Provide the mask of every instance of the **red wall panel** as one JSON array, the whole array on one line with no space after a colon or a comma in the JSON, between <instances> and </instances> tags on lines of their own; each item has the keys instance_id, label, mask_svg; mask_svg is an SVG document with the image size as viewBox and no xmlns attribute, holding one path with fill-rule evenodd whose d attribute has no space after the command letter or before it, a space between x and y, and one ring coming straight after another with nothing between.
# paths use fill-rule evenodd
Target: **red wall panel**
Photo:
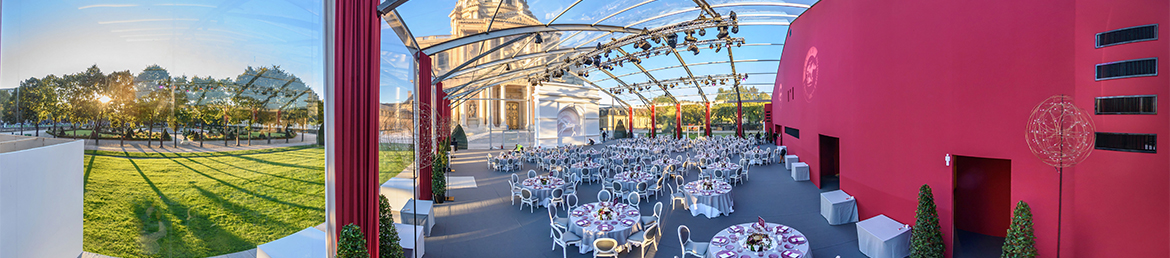
<instances>
[{"instance_id":1,"label":"red wall panel","mask_svg":"<svg viewBox=\"0 0 1170 258\"><path fill-rule=\"evenodd\" d=\"M1117 1L1095 0L1061 1L963 1L821 1L793 22L783 52L773 95L773 117L776 124L801 129L800 140L782 133L782 142L811 167L813 183L820 184L818 134L837 136L841 141L841 188L857 197L862 219L883 214L905 223L913 223L918 187L926 183L933 187L947 246L950 251L954 207L952 168L945 166L946 154L1011 160L1011 202L1027 201L1033 209L1038 248L1042 257L1056 257L1061 174L1034 156L1024 139L1032 108L1053 95L1070 95L1079 108L1092 113L1094 97L1106 95L1151 94L1167 97L1166 76L1094 82L1092 64L1154 55L1161 58L1160 74L1166 74L1168 11L1167 1ZM1148 154L1096 150L1082 163L1064 170L1062 256L1170 256L1170 158L1166 153ZM1156 116L1091 116L1099 131L1160 134L1159 145L1166 147L1170 124L1164 111ZM1162 40L1097 49L1093 48L1094 34L1101 31L1159 22ZM1158 109L1168 111L1164 100Z\"/></svg>"}]
</instances>

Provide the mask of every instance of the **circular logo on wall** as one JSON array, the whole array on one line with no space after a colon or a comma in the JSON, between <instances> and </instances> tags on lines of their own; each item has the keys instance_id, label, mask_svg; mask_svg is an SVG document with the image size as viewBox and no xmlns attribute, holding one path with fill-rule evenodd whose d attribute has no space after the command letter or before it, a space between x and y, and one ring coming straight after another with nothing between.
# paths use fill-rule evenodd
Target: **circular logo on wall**
<instances>
[{"instance_id":1,"label":"circular logo on wall","mask_svg":"<svg viewBox=\"0 0 1170 258\"><path fill-rule=\"evenodd\" d=\"M811 101L815 92L818 82L819 70L818 51L815 47L811 47L807 52L803 74L804 89L807 100Z\"/></svg>"},{"instance_id":2,"label":"circular logo on wall","mask_svg":"<svg viewBox=\"0 0 1170 258\"><path fill-rule=\"evenodd\" d=\"M1057 95L1048 98L1036 106L1032 111L1028 121L1025 138L1032 153L1046 164L1056 167L1068 167L1079 163L1088 157L1092 150L1095 140L1095 129L1091 117L1082 109L1074 105L1071 97L1064 95Z\"/></svg>"}]
</instances>

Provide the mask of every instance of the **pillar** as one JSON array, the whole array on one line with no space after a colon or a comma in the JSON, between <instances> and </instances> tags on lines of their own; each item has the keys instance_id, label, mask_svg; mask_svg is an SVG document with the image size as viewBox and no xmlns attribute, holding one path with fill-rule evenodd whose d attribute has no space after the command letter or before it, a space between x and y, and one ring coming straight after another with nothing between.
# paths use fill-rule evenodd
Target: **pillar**
<instances>
[{"instance_id":1,"label":"pillar","mask_svg":"<svg viewBox=\"0 0 1170 258\"><path fill-rule=\"evenodd\" d=\"M650 138L655 138L656 136L656 108L653 104L649 106L650 112L650 120L649 118L650 126L650 135L649 133Z\"/></svg>"},{"instance_id":2,"label":"pillar","mask_svg":"<svg viewBox=\"0 0 1170 258\"><path fill-rule=\"evenodd\" d=\"M742 125L742 120L743 116L742 109L742 103L741 101L737 101L736 126L736 133L737 137L743 138L744 136L743 132L744 133Z\"/></svg>"},{"instance_id":3,"label":"pillar","mask_svg":"<svg viewBox=\"0 0 1170 258\"><path fill-rule=\"evenodd\" d=\"M360 227L366 239L366 246L371 257L379 257L379 213L378 148L377 129L379 118L379 85L380 19L376 16L378 0L327 0L325 6L327 39L325 52L326 76L327 123L326 166L328 233L329 251L335 252L337 240L342 227L351 223Z\"/></svg>"},{"instance_id":4,"label":"pillar","mask_svg":"<svg viewBox=\"0 0 1170 258\"><path fill-rule=\"evenodd\" d=\"M434 158L433 148L434 144L432 130L433 119L432 114L434 101L432 97L431 58L422 52L418 52L416 57L418 62L418 79L416 88L418 101L418 117L416 133L418 143L416 150L418 173L418 192L416 197L420 200L431 200L433 195L430 182L432 181L432 162Z\"/></svg>"},{"instance_id":5,"label":"pillar","mask_svg":"<svg viewBox=\"0 0 1170 258\"><path fill-rule=\"evenodd\" d=\"M681 139L682 137L682 122L681 118L682 114L681 109L681 103L676 102L676 139Z\"/></svg>"},{"instance_id":6,"label":"pillar","mask_svg":"<svg viewBox=\"0 0 1170 258\"><path fill-rule=\"evenodd\" d=\"M705 136L709 137L712 135L711 124L711 103L706 101L705 106Z\"/></svg>"},{"instance_id":7,"label":"pillar","mask_svg":"<svg viewBox=\"0 0 1170 258\"><path fill-rule=\"evenodd\" d=\"M632 106L628 107L628 118L627 123L629 128L627 137L633 138L632 137L634 130L634 124L633 119L634 121L634 115Z\"/></svg>"}]
</instances>

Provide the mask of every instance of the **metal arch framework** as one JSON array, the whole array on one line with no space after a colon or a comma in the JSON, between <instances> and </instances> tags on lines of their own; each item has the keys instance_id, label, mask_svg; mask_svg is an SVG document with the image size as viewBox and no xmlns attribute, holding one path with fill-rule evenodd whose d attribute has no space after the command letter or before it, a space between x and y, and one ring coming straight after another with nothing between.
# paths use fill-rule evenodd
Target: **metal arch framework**
<instances>
[{"instance_id":1,"label":"metal arch framework","mask_svg":"<svg viewBox=\"0 0 1170 258\"><path fill-rule=\"evenodd\" d=\"M685 63L686 67L684 65L666 66L646 70L651 72L670 69L681 68L688 68L691 66L696 66L718 64L723 64L731 61L714 61L710 62ZM740 59L734 61L740 63L759 62L779 62L779 59ZM620 78L634 75L642 73L640 72L633 72L631 73L623 74L616 76ZM597 82L605 81L610 79L600 79L602 80L597 80Z\"/></svg>"},{"instance_id":2,"label":"metal arch framework","mask_svg":"<svg viewBox=\"0 0 1170 258\"><path fill-rule=\"evenodd\" d=\"M679 102L661 83L642 66L637 62L631 62L641 71L646 75L648 79L660 88L663 89L664 95L671 99L671 100L677 104ZM628 56L631 55L624 50L620 48L615 49L624 55ZM605 73L613 76L611 73L607 72ZM614 78L616 81L617 79L615 76Z\"/></svg>"},{"instance_id":3,"label":"metal arch framework","mask_svg":"<svg viewBox=\"0 0 1170 258\"><path fill-rule=\"evenodd\" d=\"M611 32L638 33L642 30L628 27L605 25L573 24L554 24L552 25L535 25L516 27L505 29L474 34L445 41L422 49L423 53L430 55L457 47L481 41L517 35L546 32L569 31L602 31Z\"/></svg>"},{"instance_id":4,"label":"metal arch framework","mask_svg":"<svg viewBox=\"0 0 1170 258\"><path fill-rule=\"evenodd\" d=\"M641 99L646 105L652 105L652 102L633 89L634 88L623 81L617 78L611 73L607 70L601 69L602 72L608 75L621 85Z\"/></svg>"}]
</instances>

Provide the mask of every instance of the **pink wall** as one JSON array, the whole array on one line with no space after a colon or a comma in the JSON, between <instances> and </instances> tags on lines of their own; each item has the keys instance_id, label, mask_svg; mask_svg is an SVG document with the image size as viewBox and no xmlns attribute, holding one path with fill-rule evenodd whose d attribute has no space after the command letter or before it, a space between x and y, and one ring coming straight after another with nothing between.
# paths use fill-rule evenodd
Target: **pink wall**
<instances>
[{"instance_id":1,"label":"pink wall","mask_svg":"<svg viewBox=\"0 0 1170 258\"><path fill-rule=\"evenodd\" d=\"M1168 95L1166 76L1094 82L1092 65L1100 62L1152 56L1160 57L1161 74L1166 74L1169 5L1164 1L1107 0L1047 1L966 1L888 0L880 1L822 1L794 21L783 52L773 96L774 124L801 129L799 140L785 134L782 140L791 152L810 165L814 183L819 184L818 133L841 138L841 188L857 197L862 219L882 214L908 224L913 223L918 186L928 184L933 187L949 252L953 221L952 169L944 164L946 154L1011 160L1011 202L1026 201L1033 209L1038 248L1042 257L1056 257L1059 174L1034 156L1025 142L1025 131L1032 108L1048 97L1059 94L1074 96L1075 105L1091 113L1095 96L1129 94L1156 94L1165 99ZM1170 157L1164 152L1149 154L1096 150L1081 164L1064 170L1064 229L1061 255L1067 257L1170 256ZM1170 120L1164 112L1146 116L1093 116L1098 131L1158 133L1161 147L1168 147ZM1095 32L1151 23L1159 23L1161 40L1094 50L1093 46ZM817 63L815 88L805 83L806 62L814 51ZM1166 99L1161 101L1158 110L1168 110Z\"/></svg>"}]
</instances>

